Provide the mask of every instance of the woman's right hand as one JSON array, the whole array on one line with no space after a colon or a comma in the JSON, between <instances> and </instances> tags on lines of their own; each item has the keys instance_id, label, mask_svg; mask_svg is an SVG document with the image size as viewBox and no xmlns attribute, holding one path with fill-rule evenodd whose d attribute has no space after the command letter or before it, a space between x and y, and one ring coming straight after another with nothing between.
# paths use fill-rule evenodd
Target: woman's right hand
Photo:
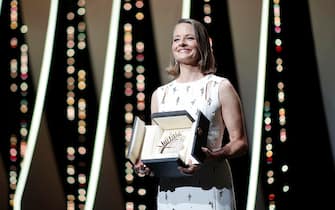
<instances>
[{"instance_id":1,"label":"woman's right hand","mask_svg":"<svg viewBox=\"0 0 335 210\"><path fill-rule=\"evenodd\" d=\"M134 167L135 173L139 175L140 176L150 175L151 174L151 170L140 160L139 160L135 163Z\"/></svg>"}]
</instances>

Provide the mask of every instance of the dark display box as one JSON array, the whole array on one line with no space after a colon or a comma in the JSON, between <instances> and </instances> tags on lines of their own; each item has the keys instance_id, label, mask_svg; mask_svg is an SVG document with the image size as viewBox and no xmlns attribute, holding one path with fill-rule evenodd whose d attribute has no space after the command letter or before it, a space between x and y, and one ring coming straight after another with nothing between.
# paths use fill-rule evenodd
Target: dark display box
<instances>
[{"instance_id":1,"label":"dark display box","mask_svg":"<svg viewBox=\"0 0 335 210\"><path fill-rule=\"evenodd\" d=\"M128 147L127 157L134 165L137 159L140 159L153 171L155 176L163 177L161 176L171 177L184 176L178 171L178 166L183 166L188 165L191 159L192 164L201 164L205 158L205 154L202 152L201 147L206 146L209 126L209 121L199 110L195 120L185 109L180 111L160 112L152 114L152 125L145 125L145 122L138 117L135 118L130 146Z\"/></svg>"}]
</instances>

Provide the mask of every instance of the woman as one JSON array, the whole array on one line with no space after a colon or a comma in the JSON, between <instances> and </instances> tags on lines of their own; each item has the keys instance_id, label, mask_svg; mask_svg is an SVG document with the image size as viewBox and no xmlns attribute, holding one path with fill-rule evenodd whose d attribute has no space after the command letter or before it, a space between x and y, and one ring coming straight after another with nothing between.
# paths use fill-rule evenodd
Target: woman
<instances>
[{"instance_id":1,"label":"woman","mask_svg":"<svg viewBox=\"0 0 335 210\"><path fill-rule=\"evenodd\" d=\"M209 37L205 27L198 21L191 19L181 19L174 28L172 46L172 61L167 69L169 74L173 76L174 80L167 84L157 88L152 95L151 108L151 113L160 112L182 110L186 110L195 117L198 110L202 111L205 116L210 120L210 125L208 136L207 147L201 148L207 157L203 164L199 165L189 163L188 167L180 167L180 172L186 175L180 178L161 178L159 182L159 186L157 198L157 206L159 210L185 210L189 209L196 210L218 209L231 210L236 209L232 176L229 164L227 159L245 154L248 148L248 144L242 112L240 99L234 88L228 79L221 77L215 75L215 62ZM223 135L226 128L229 134L229 143L222 145ZM140 160L135 168L141 168L143 165Z\"/></svg>"}]
</instances>

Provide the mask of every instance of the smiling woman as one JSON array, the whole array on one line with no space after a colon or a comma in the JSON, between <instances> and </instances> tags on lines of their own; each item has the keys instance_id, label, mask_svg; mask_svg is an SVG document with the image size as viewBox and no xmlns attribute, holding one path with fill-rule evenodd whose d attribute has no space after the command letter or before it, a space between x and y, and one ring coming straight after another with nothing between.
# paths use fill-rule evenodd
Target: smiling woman
<instances>
[{"instance_id":1,"label":"smiling woman","mask_svg":"<svg viewBox=\"0 0 335 210\"><path fill-rule=\"evenodd\" d=\"M231 210L236 209L234 190L231 171L229 165L228 158L244 155L248 149L248 145L240 99L237 93L228 79L215 75L215 62L209 37L206 28L198 21L191 19L181 19L176 25L174 29L171 48L172 57L171 62L167 70L170 75L174 76L174 80L157 88L152 95L151 108L152 113L171 111L187 110L195 120L200 110L206 116L210 123L207 139L207 146L201 149L207 157L201 165L194 162L191 157L186 157L187 167L180 166L179 169L182 176L170 178L160 177L157 201L157 206L159 210L170 209L186 209L217 210L224 209ZM229 142L223 145L221 141L226 128L229 132ZM140 159L134 168L139 168L143 167L143 163Z\"/></svg>"}]
</instances>

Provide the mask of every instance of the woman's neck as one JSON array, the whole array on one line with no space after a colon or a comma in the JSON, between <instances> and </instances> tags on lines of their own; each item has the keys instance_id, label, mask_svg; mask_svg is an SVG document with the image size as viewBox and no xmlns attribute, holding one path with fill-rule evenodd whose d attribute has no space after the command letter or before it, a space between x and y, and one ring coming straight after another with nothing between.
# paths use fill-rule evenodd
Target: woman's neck
<instances>
[{"instance_id":1,"label":"woman's neck","mask_svg":"<svg viewBox=\"0 0 335 210\"><path fill-rule=\"evenodd\" d=\"M201 71L199 67L199 66L181 65L180 68L180 74L176 80L176 81L181 82L188 82L195 81L204 77L204 75Z\"/></svg>"}]
</instances>

